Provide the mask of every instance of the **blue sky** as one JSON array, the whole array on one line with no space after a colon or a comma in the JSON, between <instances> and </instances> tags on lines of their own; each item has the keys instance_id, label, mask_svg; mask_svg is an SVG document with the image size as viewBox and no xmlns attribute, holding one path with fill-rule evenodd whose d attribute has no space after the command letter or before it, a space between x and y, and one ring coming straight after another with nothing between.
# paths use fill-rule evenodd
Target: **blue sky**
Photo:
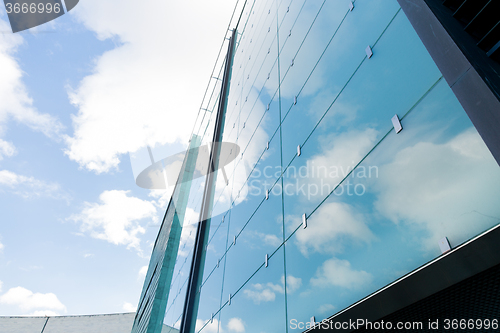
<instances>
[{"instance_id":1,"label":"blue sky","mask_svg":"<svg viewBox=\"0 0 500 333\"><path fill-rule=\"evenodd\" d=\"M107 1L83 0L68 14L48 23L17 34L11 34L4 6L0 6L0 210L0 315L88 314L135 311L150 253L169 195L164 191L149 191L136 186L128 153L145 146L170 146L175 150L186 146L200 103L234 6L234 1L147 1L113 0Z\"/></svg>"}]
</instances>

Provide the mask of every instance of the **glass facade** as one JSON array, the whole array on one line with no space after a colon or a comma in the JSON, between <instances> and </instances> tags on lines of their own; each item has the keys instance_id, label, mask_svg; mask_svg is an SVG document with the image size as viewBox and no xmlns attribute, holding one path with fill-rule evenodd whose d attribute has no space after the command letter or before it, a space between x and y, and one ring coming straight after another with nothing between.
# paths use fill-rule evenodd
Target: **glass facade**
<instances>
[{"instance_id":1,"label":"glass facade","mask_svg":"<svg viewBox=\"0 0 500 333\"><path fill-rule=\"evenodd\" d=\"M249 1L235 12L237 37L222 141L238 144L240 150L236 159L219 169L204 268L197 319L196 332L302 332L312 320L318 322L342 310L442 254L438 242L446 236L453 248L499 223L500 169L418 37L396 0L276 1ZM182 315L205 177L196 177L192 182L165 314L165 324L178 328ZM205 145L212 139L225 57L219 57L193 133ZM391 120L396 114L404 130L396 134Z\"/></svg>"}]
</instances>

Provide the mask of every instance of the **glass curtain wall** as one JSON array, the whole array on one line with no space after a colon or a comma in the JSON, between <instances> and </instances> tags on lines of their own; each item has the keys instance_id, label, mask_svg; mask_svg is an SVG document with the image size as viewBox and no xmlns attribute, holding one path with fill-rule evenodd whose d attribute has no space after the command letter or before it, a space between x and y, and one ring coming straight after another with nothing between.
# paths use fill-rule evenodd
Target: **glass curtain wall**
<instances>
[{"instance_id":1,"label":"glass curtain wall","mask_svg":"<svg viewBox=\"0 0 500 333\"><path fill-rule=\"evenodd\" d=\"M246 1L240 17L223 141L237 144L240 150L237 158L225 167L227 178L219 175L201 293L196 332L301 332L313 321L319 322L441 255L439 240L446 236L453 248L499 223L500 169L395 0L319 1L291 0ZM164 323L175 326L180 320L190 262L189 241L196 230L184 228L185 248L181 245ZM189 205L195 213L200 192L193 187ZM212 114L206 113L195 133L209 127ZM396 134L392 120L395 115L404 129Z\"/></svg>"},{"instance_id":2,"label":"glass curtain wall","mask_svg":"<svg viewBox=\"0 0 500 333\"><path fill-rule=\"evenodd\" d=\"M191 140L200 141L193 180L190 185L189 197L181 235L178 253L176 260L166 308L164 323L170 323L170 326L178 328L182 317L194 247L195 236L199 220L205 182L207 178L207 170L217 112L225 63L225 52L232 32L228 31L224 42L221 46L218 59L214 67L194 126ZM233 159L232 152L228 152L234 145L229 146L221 145L224 152L220 155L227 159ZM217 226L220 222L220 211L216 211L211 226Z\"/></svg>"}]
</instances>

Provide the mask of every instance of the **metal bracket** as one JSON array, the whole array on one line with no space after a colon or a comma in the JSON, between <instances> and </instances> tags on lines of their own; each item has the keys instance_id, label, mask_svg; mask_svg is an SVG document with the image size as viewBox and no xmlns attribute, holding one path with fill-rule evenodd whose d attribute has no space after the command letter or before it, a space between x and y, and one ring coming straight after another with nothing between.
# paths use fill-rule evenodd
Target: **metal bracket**
<instances>
[{"instance_id":1,"label":"metal bracket","mask_svg":"<svg viewBox=\"0 0 500 333\"><path fill-rule=\"evenodd\" d=\"M398 115L395 115L391 120L396 134L400 133L402 130L403 129L399 119Z\"/></svg>"}]
</instances>

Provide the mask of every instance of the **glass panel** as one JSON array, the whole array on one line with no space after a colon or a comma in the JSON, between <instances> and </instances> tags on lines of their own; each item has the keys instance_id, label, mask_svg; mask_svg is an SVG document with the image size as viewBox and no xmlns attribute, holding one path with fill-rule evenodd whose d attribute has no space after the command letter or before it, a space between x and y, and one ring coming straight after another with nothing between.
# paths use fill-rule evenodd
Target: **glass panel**
<instances>
[{"instance_id":1,"label":"glass panel","mask_svg":"<svg viewBox=\"0 0 500 333\"><path fill-rule=\"evenodd\" d=\"M225 234L222 232L214 232L226 227L227 221L222 222L222 216L212 217L209 239L209 243L206 249L206 255L203 282L201 288L201 292L198 313L198 318L196 328L197 332L207 320L215 321L217 321L215 314L212 320L212 314L216 313L220 307L222 301L221 296L224 274L223 266L224 262L219 260L225 254Z\"/></svg>"},{"instance_id":2,"label":"glass panel","mask_svg":"<svg viewBox=\"0 0 500 333\"><path fill-rule=\"evenodd\" d=\"M242 332L244 327L245 332L283 332L286 323L285 314L285 301L283 279L283 249L279 249L269 260L267 269L263 266L238 292L231 300L231 305L227 305L222 309L221 321L223 328L232 331L237 331ZM237 290L228 289L234 293ZM263 263L264 258L260 261Z\"/></svg>"},{"instance_id":3,"label":"glass panel","mask_svg":"<svg viewBox=\"0 0 500 333\"><path fill-rule=\"evenodd\" d=\"M339 95L330 94L328 98L321 92L301 100L294 107L283 124L283 148L285 158L293 159L286 174L288 195L295 196L298 202L285 201L286 211L293 209L294 214L308 213L331 191L336 187L339 183L372 148L386 132L391 123L391 119L395 114L404 115L439 78L440 74L402 12L400 12L381 36L375 48L376 56L365 60ZM347 180L338 191L351 190L352 180ZM333 73L330 86L340 85ZM301 156L296 158L297 145L302 145ZM303 108L304 112L296 112L295 107ZM387 25L393 17L387 17Z\"/></svg>"},{"instance_id":4,"label":"glass panel","mask_svg":"<svg viewBox=\"0 0 500 333\"><path fill-rule=\"evenodd\" d=\"M296 147L303 144L325 114L328 118L322 120L321 130L331 131L341 129L347 125L358 125L355 121L370 122L372 117L382 111L379 117L384 118L384 112L395 112L382 106L365 103L366 96L383 96L388 93L384 89L389 88L397 92L399 85L392 81L405 82L405 87L414 70L407 68L412 59L416 61L414 69L422 63L428 64L429 57L401 11L398 15L398 22L391 26L392 35L385 36L384 31L398 12L397 3L390 1L357 2L355 10L350 11L345 1L326 2L294 62L295 64L284 78L282 85L283 129L283 154L286 165L296 153ZM373 44L381 37L388 42L382 45L376 45L373 50L378 53L370 59L366 59L365 47ZM348 100L337 100L339 94L345 95L344 87L351 92ZM288 54L297 52L286 45L282 53L282 59ZM431 77L438 78L440 75L434 65ZM418 45L401 49L399 41L403 41L402 45ZM325 36L321 43L316 40L317 36ZM394 63L394 58L405 60ZM404 101L411 103L411 96ZM405 28L399 33L398 28ZM427 74L427 67L422 69ZM315 141L311 146L318 146ZM297 103L293 104L296 95ZM307 23L304 28L310 28ZM282 63L288 67L287 62Z\"/></svg>"},{"instance_id":5,"label":"glass panel","mask_svg":"<svg viewBox=\"0 0 500 333\"><path fill-rule=\"evenodd\" d=\"M300 277L304 284L304 293L288 296L289 318L306 321L313 315L319 321L339 311L441 254L438 243L439 239L447 236L453 248L499 222L500 210L496 202L500 192L500 170L445 81L441 80L402 121L403 130L399 135L389 127L389 134L350 176L351 193L333 194L323 203L313 210L306 229L299 228L287 243L287 273ZM287 221L297 221L288 225L290 233L295 231L300 215L288 213Z\"/></svg>"},{"instance_id":6,"label":"glass panel","mask_svg":"<svg viewBox=\"0 0 500 333\"><path fill-rule=\"evenodd\" d=\"M246 279L255 271L264 260L266 254L270 254L282 243L282 229L281 196L271 196L267 201L263 195L241 203L232 209L230 222L229 233L230 247L227 252L227 258L225 289L234 290L243 284ZM236 246L233 242L236 235Z\"/></svg>"}]
</instances>

